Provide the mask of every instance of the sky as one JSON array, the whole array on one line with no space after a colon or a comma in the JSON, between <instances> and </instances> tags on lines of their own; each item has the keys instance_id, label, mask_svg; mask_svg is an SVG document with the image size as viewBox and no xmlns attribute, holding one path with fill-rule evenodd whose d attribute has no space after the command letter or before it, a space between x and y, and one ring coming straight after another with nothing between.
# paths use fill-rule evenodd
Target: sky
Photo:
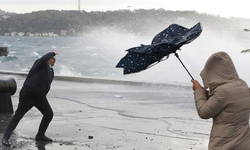
<instances>
[{"instance_id":1,"label":"sky","mask_svg":"<svg viewBox=\"0 0 250 150\"><path fill-rule=\"evenodd\" d=\"M131 9L131 10L138 9L157 9L162 8L166 10L181 11L189 10L192 11L196 11L199 13L205 13L228 18L231 17L235 17L250 18L250 8L248 0L80 0L80 9L88 12L93 11L103 11L112 10ZM78 10L78 0L0 0L0 9L4 11L10 12L21 13L29 13L33 11L46 10Z\"/></svg>"}]
</instances>

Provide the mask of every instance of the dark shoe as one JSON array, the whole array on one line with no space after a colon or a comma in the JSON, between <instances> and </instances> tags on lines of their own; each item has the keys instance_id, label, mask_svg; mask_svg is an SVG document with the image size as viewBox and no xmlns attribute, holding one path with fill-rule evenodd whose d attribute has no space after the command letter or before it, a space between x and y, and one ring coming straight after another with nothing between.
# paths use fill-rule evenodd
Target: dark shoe
<instances>
[{"instance_id":1,"label":"dark shoe","mask_svg":"<svg viewBox=\"0 0 250 150\"><path fill-rule=\"evenodd\" d=\"M51 143L51 141L36 141L35 143L38 150L46 150L45 145L46 147L46 145Z\"/></svg>"},{"instance_id":2,"label":"dark shoe","mask_svg":"<svg viewBox=\"0 0 250 150\"><path fill-rule=\"evenodd\" d=\"M49 138L45 136L36 136L35 139L37 141L43 141L52 142L52 139Z\"/></svg>"},{"instance_id":3,"label":"dark shoe","mask_svg":"<svg viewBox=\"0 0 250 150\"><path fill-rule=\"evenodd\" d=\"M9 139L5 137L4 137L2 141L2 145L6 146L10 146Z\"/></svg>"}]
</instances>

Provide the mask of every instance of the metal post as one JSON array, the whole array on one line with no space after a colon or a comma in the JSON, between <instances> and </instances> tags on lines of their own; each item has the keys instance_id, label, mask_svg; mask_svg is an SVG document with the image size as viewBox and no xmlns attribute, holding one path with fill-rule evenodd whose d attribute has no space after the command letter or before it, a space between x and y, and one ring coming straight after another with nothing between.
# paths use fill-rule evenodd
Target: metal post
<instances>
[{"instance_id":1,"label":"metal post","mask_svg":"<svg viewBox=\"0 0 250 150\"><path fill-rule=\"evenodd\" d=\"M0 113L13 113L13 106L12 104L11 95L14 95L16 91L17 87L17 85L14 79L12 78L5 80L0 80Z\"/></svg>"}]
</instances>

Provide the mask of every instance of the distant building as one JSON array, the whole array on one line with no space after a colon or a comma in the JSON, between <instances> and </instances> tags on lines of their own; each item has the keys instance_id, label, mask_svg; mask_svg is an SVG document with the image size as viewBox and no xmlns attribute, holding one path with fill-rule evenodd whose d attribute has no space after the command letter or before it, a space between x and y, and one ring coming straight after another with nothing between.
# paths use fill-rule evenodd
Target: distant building
<instances>
[{"instance_id":1,"label":"distant building","mask_svg":"<svg viewBox=\"0 0 250 150\"><path fill-rule=\"evenodd\" d=\"M60 34L62 35L60 36L67 36L68 30L61 30Z\"/></svg>"},{"instance_id":2,"label":"distant building","mask_svg":"<svg viewBox=\"0 0 250 150\"><path fill-rule=\"evenodd\" d=\"M58 34L56 34L53 32L49 32L49 37L58 37Z\"/></svg>"},{"instance_id":3,"label":"distant building","mask_svg":"<svg viewBox=\"0 0 250 150\"><path fill-rule=\"evenodd\" d=\"M31 36L32 33L31 32L27 32L26 35L27 36Z\"/></svg>"},{"instance_id":4,"label":"distant building","mask_svg":"<svg viewBox=\"0 0 250 150\"><path fill-rule=\"evenodd\" d=\"M24 36L26 34L23 32L18 32L17 35L20 36Z\"/></svg>"},{"instance_id":5,"label":"distant building","mask_svg":"<svg viewBox=\"0 0 250 150\"><path fill-rule=\"evenodd\" d=\"M41 34L43 35L41 36L48 37L49 35L49 33L45 32Z\"/></svg>"},{"instance_id":6,"label":"distant building","mask_svg":"<svg viewBox=\"0 0 250 150\"><path fill-rule=\"evenodd\" d=\"M40 33L35 33L34 36L37 37L41 37L43 35Z\"/></svg>"},{"instance_id":7,"label":"distant building","mask_svg":"<svg viewBox=\"0 0 250 150\"><path fill-rule=\"evenodd\" d=\"M62 30L60 31L60 35L56 34L53 32L45 32L41 33L37 32L36 33L28 32L27 33L21 32L15 32L15 31L8 33L4 33L4 36L18 36L23 37L21 36L34 37L54 37L65 36L69 36L76 35L75 30L73 27L72 29L68 30Z\"/></svg>"},{"instance_id":8,"label":"distant building","mask_svg":"<svg viewBox=\"0 0 250 150\"><path fill-rule=\"evenodd\" d=\"M16 36L17 33L14 31L9 34L12 36Z\"/></svg>"},{"instance_id":9,"label":"distant building","mask_svg":"<svg viewBox=\"0 0 250 150\"><path fill-rule=\"evenodd\" d=\"M33 37L35 35L33 33L29 32L28 33L27 31L26 36Z\"/></svg>"},{"instance_id":10,"label":"distant building","mask_svg":"<svg viewBox=\"0 0 250 150\"><path fill-rule=\"evenodd\" d=\"M58 34L53 34L53 37L58 37Z\"/></svg>"},{"instance_id":11,"label":"distant building","mask_svg":"<svg viewBox=\"0 0 250 150\"><path fill-rule=\"evenodd\" d=\"M27 31L26 36L30 36L28 35L31 34L31 32L28 32Z\"/></svg>"}]
</instances>

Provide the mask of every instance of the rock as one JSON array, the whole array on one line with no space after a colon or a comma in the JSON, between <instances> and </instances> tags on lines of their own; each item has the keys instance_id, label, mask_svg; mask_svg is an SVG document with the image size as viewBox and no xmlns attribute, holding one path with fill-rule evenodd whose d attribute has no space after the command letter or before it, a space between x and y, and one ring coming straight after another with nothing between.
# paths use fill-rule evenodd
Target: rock
<instances>
[{"instance_id":1,"label":"rock","mask_svg":"<svg viewBox=\"0 0 250 150\"><path fill-rule=\"evenodd\" d=\"M0 56L8 56L8 47L0 47Z\"/></svg>"}]
</instances>

